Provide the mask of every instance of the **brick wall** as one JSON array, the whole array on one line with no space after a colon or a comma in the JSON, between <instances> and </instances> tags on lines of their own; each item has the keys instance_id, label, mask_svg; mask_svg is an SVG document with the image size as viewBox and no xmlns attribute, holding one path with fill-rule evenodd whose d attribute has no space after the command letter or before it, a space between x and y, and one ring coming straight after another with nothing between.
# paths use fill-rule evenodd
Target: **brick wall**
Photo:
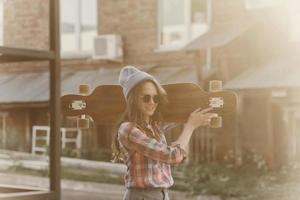
<instances>
[{"instance_id":1,"label":"brick wall","mask_svg":"<svg viewBox=\"0 0 300 200\"><path fill-rule=\"evenodd\" d=\"M102 67L119 67L127 64L140 65L177 66L190 66L191 68L197 66L199 62L199 57L193 53L187 53L182 51L164 52L156 52L158 40L157 35L157 9L158 11L157 1L149 1L143 0L139 1L125 0L119 0L115 1L107 0L101 0L99 4L98 20L99 22L99 34L114 33L121 34L124 40L124 63L119 63L104 61L93 60L90 58L82 59L78 58L74 59L64 59L62 63L63 69L67 68L76 70L79 69L86 69ZM40 49L48 49L49 45L48 34L48 5L49 1L43 0L10 0L5 4L4 37L5 45L17 47ZM1 64L0 69L1 73L10 72L39 71L48 70L48 62L29 62L25 63ZM25 125L22 122L23 115L12 115L11 122L16 126L15 130L23 134ZM42 111L36 112L29 117L35 125L35 120L40 118ZM22 135L19 137L26 137ZM19 129L18 127L24 127Z\"/></svg>"},{"instance_id":2,"label":"brick wall","mask_svg":"<svg viewBox=\"0 0 300 200\"><path fill-rule=\"evenodd\" d=\"M246 11L243 0L232 0L224 2L225 1L212 0L212 24L222 23L226 23L227 21L232 20L237 18L237 16L244 16L246 12Z\"/></svg>"},{"instance_id":3,"label":"brick wall","mask_svg":"<svg viewBox=\"0 0 300 200\"><path fill-rule=\"evenodd\" d=\"M156 64L162 66L190 66L192 67L196 65L193 54L189 54L183 51L163 52L157 52L158 42L158 8L157 1L150 1L146 0L134 1L130 0L114 1L105 0L100 2L99 9L100 10L99 17L99 34L117 33L122 35L124 42L125 58L124 62L132 64Z\"/></svg>"},{"instance_id":4,"label":"brick wall","mask_svg":"<svg viewBox=\"0 0 300 200\"><path fill-rule=\"evenodd\" d=\"M99 34L107 34L112 33L121 34L124 42L124 63L119 63L104 61L92 60L91 58L83 59L67 59L62 61L63 67L71 67L75 69L81 69L103 67L118 67L128 64L141 65L150 64L162 66L189 66L192 68L199 65L199 57L193 53L187 53L183 51L163 52L157 52L157 43L158 45L157 30L158 26L157 22L158 8L157 1L145 1L147 0L135 1L130 0L116 1L104 0L98 2L98 30ZM44 0L10 0L5 5L5 27L4 37L5 45L41 49L48 49L49 45L48 34L48 14L49 2ZM38 63L25 64L1 65L0 71L6 71L41 70L46 70L47 63Z\"/></svg>"},{"instance_id":5,"label":"brick wall","mask_svg":"<svg viewBox=\"0 0 300 200\"><path fill-rule=\"evenodd\" d=\"M98 11L98 20L99 24L98 29L99 34L110 34L112 33L121 34L124 42L124 63L118 63L88 59L69 59L63 61L63 68L81 69L85 69L101 67L119 67L127 64L140 65L146 65L151 64L161 66L187 66L200 68L205 56L204 51L189 52L179 51L161 52L157 51L158 41L158 18L158 8L157 1L147 0L99 0ZM273 25L274 29L269 29L264 25L268 25L272 27L272 23L265 23L235 39L233 42L221 48L212 50L214 59L213 63L217 65L219 77L224 80L229 80L237 75L244 70L266 60L266 58L277 54L284 41L284 33L275 31L284 24L278 12L274 11L271 16L276 16L278 24ZM8 0L6 4L5 18L4 22L5 26L4 38L5 44L22 47L28 47L42 49L47 49L49 45L48 36L48 1L44 0ZM218 23L233 19L236 16L244 15L245 10L242 0L232 0L230 1L213 1L213 23ZM267 154L263 143L257 143L261 138L264 133L265 127L263 127L257 131L255 125L253 129L245 129L242 136L244 141L248 141L244 146L253 146L260 150L263 154ZM220 130L217 139L217 147L219 152L225 152L234 147L234 127L229 127L225 130ZM1 65L0 72L6 71L43 70L47 70L47 63L37 63ZM268 35L272 31L278 33L271 36L268 40L264 40L264 36ZM255 113L249 113L248 119L255 118ZM223 154L219 153L217 156L222 159ZM279 41L278 38L281 38L279 43L275 43L271 41ZM264 135L264 141L266 141L268 136Z\"/></svg>"},{"instance_id":6,"label":"brick wall","mask_svg":"<svg viewBox=\"0 0 300 200\"><path fill-rule=\"evenodd\" d=\"M49 44L48 34L49 28L48 18L49 12L49 0L11 0L5 2L4 13L4 45L8 46L29 48L40 49L49 49Z\"/></svg>"}]
</instances>

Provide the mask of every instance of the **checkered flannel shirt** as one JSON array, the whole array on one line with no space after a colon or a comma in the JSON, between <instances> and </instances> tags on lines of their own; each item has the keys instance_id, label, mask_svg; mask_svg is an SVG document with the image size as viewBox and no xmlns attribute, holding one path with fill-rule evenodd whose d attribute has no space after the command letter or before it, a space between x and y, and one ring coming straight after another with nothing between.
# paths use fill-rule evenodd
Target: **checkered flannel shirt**
<instances>
[{"instance_id":1,"label":"checkered flannel shirt","mask_svg":"<svg viewBox=\"0 0 300 200\"><path fill-rule=\"evenodd\" d=\"M155 139L147 136L144 131L134 126L130 131L131 126L129 122L125 122L121 124L118 133L118 138L122 154L124 155L124 160L127 166L127 172L125 176L125 186L128 188L168 188L173 185L174 181L171 173L171 169L170 164L174 164L181 163L186 158L186 154L184 150L180 146L175 144L167 145L167 143L164 135L161 130L160 136L160 142Z\"/></svg>"}]
</instances>

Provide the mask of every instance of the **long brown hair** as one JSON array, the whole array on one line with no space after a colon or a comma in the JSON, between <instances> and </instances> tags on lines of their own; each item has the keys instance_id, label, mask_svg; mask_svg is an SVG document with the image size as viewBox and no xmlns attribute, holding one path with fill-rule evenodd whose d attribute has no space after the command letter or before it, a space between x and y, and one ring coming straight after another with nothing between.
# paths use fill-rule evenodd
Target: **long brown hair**
<instances>
[{"instance_id":1,"label":"long brown hair","mask_svg":"<svg viewBox=\"0 0 300 200\"><path fill-rule=\"evenodd\" d=\"M160 137L160 134L158 129L158 125L163 121L163 117L161 111L163 106L167 104L168 101L166 92L163 88L157 81L149 80L144 80L137 85L129 92L128 97L126 103L126 107L125 111L120 119L116 125L114 131L114 135L112 145L112 154L113 162L123 160L120 149L118 138L118 130L120 126L123 122L131 122L131 128L136 127L143 130L148 137L154 138L159 141ZM147 125L143 118L142 114L138 107L138 101L139 95L142 89L142 86L147 82L152 82L157 90L159 97L159 102L157 107L150 121L154 128L154 136L152 133L146 126Z\"/></svg>"}]
</instances>

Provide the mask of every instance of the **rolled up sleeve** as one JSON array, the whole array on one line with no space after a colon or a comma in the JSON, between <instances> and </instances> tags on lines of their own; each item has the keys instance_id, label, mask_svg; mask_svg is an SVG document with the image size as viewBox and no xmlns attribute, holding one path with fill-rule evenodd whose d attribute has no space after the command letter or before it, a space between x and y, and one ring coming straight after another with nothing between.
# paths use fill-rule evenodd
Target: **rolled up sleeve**
<instances>
[{"instance_id":1,"label":"rolled up sleeve","mask_svg":"<svg viewBox=\"0 0 300 200\"><path fill-rule=\"evenodd\" d=\"M186 152L181 148L179 144L175 144L169 145L159 142L155 139L149 137L139 129L135 127L130 128L130 123L123 123L119 129L119 141L127 148L133 151L137 151L150 158L158 161L171 164L180 163L184 161L187 156Z\"/></svg>"}]
</instances>

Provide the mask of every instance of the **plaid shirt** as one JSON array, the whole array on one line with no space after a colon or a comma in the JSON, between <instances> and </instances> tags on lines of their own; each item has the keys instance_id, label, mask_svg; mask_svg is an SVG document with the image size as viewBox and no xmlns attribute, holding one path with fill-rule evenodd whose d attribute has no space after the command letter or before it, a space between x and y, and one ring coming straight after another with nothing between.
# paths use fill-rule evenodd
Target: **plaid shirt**
<instances>
[{"instance_id":1,"label":"plaid shirt","mask_svg":"<svg viewBox=\"0 0 300 200\"><path fill-rule=\"evenodd\" d=\"M124 160L127 166L127 172L125 176L125 186L128 188L168 188L173 185L174 181L171 173L171 169L170 164L181 163L185 159L186 155L185 151L178 146L180 145L174 145L168 146L165 138L164 134L160 133L161 137L160 141L157 141L156 139L148 137L143 131L135 127L134 126L130 132L130 122L125 122L121 124L119 130L118 135L121 151L124 156Z\"/></svg>"}]
</instances>

